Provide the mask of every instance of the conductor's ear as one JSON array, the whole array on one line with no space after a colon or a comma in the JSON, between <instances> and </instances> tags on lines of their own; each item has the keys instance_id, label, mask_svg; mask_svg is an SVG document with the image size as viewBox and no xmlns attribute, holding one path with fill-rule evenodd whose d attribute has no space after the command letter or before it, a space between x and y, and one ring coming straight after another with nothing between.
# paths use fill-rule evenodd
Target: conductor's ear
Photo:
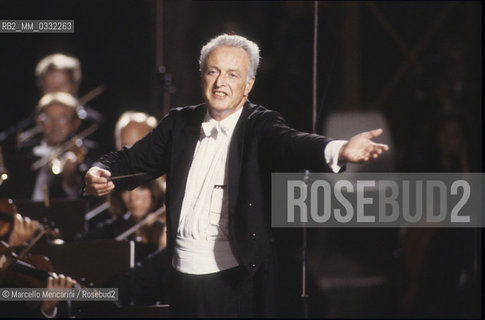
<instances>
[{"instance_id":1,"label":"conductor's ear","mask_svg":"<svg viewBox=\"0 0 485 320\"><path fill-rule=\"evenodd\" d=\"M252 88L255 81L255 77L252 77L248 82L246 85L244 93L244 96L247 97Z\"/></svg>"}]
</instances>

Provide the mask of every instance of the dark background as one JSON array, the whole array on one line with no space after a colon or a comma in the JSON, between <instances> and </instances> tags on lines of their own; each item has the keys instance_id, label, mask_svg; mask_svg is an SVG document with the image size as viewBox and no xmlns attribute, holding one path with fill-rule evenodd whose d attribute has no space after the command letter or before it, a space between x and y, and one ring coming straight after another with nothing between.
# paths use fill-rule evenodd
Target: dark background
<instances>
[{"instance_id":1,"label":"dark background","mask_svg":"<svg viewBox=\"0 0 485 320\"><path fill-rule=\"evenodd\" d=\"M317 129L320 133L326 116L335 111L378 111L385 115L390 124L397 154L407 154L420 145L416 138L443 108L434 97L438 81L446 77L446 68L462 68L466 91L453 108L464 113L470 129L469 140L476 146L480 146L481 106L481 4L477 2L457 2L431 37L424 42L415 62L405 72L383 103L375 107L373 103L394 73L406 60L406 55L372 12L366 2L323 2L319 4L318 75L317 100L318 110ZM80 96L102 84L107 90L89 104L106 116L105 126L94 137L111 150L114 123L121 112L127 109L143 110L160 118L163 114L161 77L156 62L155 35L156 1L0 1L0 19L75 19L75 34L0 34L1 102L2 111L9 111L0 120L1 129L30 115L40 96L35 84L33 73L36 63L43 57L56 51L78 57L82 65L83 79L80 90ZM312 130L311 96L312 90L313 2L249 1L165 1L158 12L162 22L163 65L171 76L174 91L169 107L200 103L198 60L200 47L210 38L222 32L237 32L260 44L262 60L256 84L250 96L252 101L280 111L294 127L308 131ZM411 51L448 2L376 2L375 6ZM475 160L480 158L479 148L471 148ZM408 167L403 155L397 168ZM480 161L475 161L475 171L480 171ZM456 46L459 52L449 53Z\"/></svg>"},{"instance_id":2,"label":"dark background","mask_svg":"<svg viewBox=\"0 0 485 320\"><path fill-rule=\"evenodd\" d=\"M81 61L83 77L80 96L102 84L107 90L88 104L105 116L104 126L91 136L107 150L112 150L114 123L124 110L133 109L150 113L160 119L167 107L177 107L201 102L198 66L199 49L207 40L223 32L236 32L260 44L262 61L250 100L281 112L292 126L305 131L312 131L312 72L313 2L255 1L163 1L158 8L156 1L141 0L67 1L1 1L0 6L0 19L74 19L75 34L0 34L0 131L29 116L40 97L34 78L34 68L38 61L48 54L59 52L78 57ZM331 2L321 1L319 5L318 48L317 131L323 133L325 120L333 112L378 112L387 120L392 140L396 170L402 172L445 171L436 160L439 154L435 135L439 132L441 115L448 115L461 121L464 132L469 171L478 172L482 170L481 128L482 124L481 89L481 2ZM311 315L333 317L367 317L391 315L395 300L390 292L396 295L398 284L393 277L399 265L399 231L319 230L310 232L313 271L310 289ZM299 283L299 232L281 231L285 301L288 315L298 315ZM319 287L318 277L331 277L337 274L392 275L390 284L355 288L350 284ZM162 64L171 78L172 91L169 104L163 103L162 95L167 86L157 64L155 23L157 15L162 22ZM375 103L396 72L406 64L414 49L416 54L381 103ZM455 94L451 88L457 83L461 89ZM327 260L321 269L322 254ZM462 306L456 314L464 315Z\"/></svg>"}]
</instances>

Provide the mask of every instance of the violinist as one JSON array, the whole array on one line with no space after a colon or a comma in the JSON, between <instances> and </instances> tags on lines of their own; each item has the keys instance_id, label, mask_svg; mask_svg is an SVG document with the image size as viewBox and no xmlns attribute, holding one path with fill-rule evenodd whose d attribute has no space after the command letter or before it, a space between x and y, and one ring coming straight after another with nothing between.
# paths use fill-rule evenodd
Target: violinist
<instances>
[{"instance_id":1,"label":"violinist","mask_svg":"<svg viewBox=\"0 0 485 320\"><path fill-rule=\"evenodd\" d=\"M59 53L55 53L45 57L41 60L40 60L35 69L35 74L37 85L42 95L53 92L66 92L78 98L79 89L82 80L81 63L76 57L69 56ZM79 113L83 119L100 123L103 118L102 114L90 107L85 105L79 105L77 108Z\"/></svg>"},{"instance_id":2,"label":"violinist","mask_svg":"<svg viewBox=\"0 0 485 320\"><path fill-rule=\"evenodd\" d=\"M153 243L158 241L158 249L142 259L138 257L136 267L127 272L113 276L104 286L118 288L119 298L118 306L133 306L161 304L166 304L168 301L168 267L168 256L166 250L166 226L160 224L160 219L150 226L142 228L138 234L144 239L151 239L149 242ZM156 126L157 122L154 117L141 112L127 111L122 114L117 122L115 129L115 139L117 151L125 147L129 147L142 138ZM128 200L138 194L139 187L132 191L123 191L121 194ZM111 195L112 210L118 207L120 202L113 201L113 199L119 198L120 191L114 191ZM165 190L164 183L165 179L157 179L157 184L162 186L163 194ZM143 252L140 256L144 256ZM161 202L156 207L161 205Z\"/></svg>"},{"instance_id":3,"label":"violinist","mask_svg":"<svg viewBox=\"0 0 485 320\"><path fill-rule=\"evenodd\" d=\"M162 180L155 180L142 185L131 191L116 191L109 195L109 208L112 218L101 222L91 227L84 236L84 239L114 239L128 229L162 206L164 201L164 192ZM115 136L116 146L119 151L123 147L129 147L144 136L155 127L157 122L155 118L146 114L141 112L127 111L120 116L115 128ZM146 245L139 255L137 251L137 260L149 253L159 248L165 247L165 225L163 220L158 219L149 226L142 227L127 238L137 240L142 240Z\"/></svg>"},{"instance_id":4,"label":"violinist","mask_svg":"<svg viewBox=\"0 0 485 320\"><path fill-rule=\"evenodd\" d=\"M5 187L0 192L11 198L29 198L35 201L42 201L46 195L52 198L79 198L78 188L82 181L82 173L97 155L97 148L94 142L84 139L78 139L74 137L81 123L80 119L76 111L79 104L77 99L67 92L53 92L45 95L40 99L36 108L36 121L41 130L41 135L31 139L19 147L16 153L10 156L10 161L7 165L11 171Z\"/></svg>"},{"instance_id":5,"label":"violinist","mask_svg":"<svg viewBox=\"0 0 485 320\"><path fill-rule=\"evenodd\" d=\"M119 118L116 124L114 136L117 150L122 150L123 146L129 147L142 138L157 126L157 122L156 118L147 114L143 112L129 111L125 111Z\"/></svg>"},{"instance_id":6,"label":"violinist","mask_svg":"<svg viewBox=\"0 0 485 320\"><path fill-rule=\"evenodd\" d=\"M16 271L9 271L5 264L10 251L20 247L31 241L38 230L40 225L38 221L32 220L17 213L11 200L2 199L0 202L0 232L1 250L0 254L2 263L0 265L0 287L37 287L39 282L38 278L29 278L28 273L18 276ZM56 300L44 300L40 304L11 301L1 303L0 308L3 314L11 317L28 316L36 317L41 316L52 318L58 315L57 307L60 302ZM51 272L45 282L40 282L48 289L58 289L71 288L76 282L71 277ZM27 262L35 267L38 267L31 261L42 261L42 267L45 267L45 257L34 257L37 259L31 259Z\"/></svg>"},{"instance_id":7,"label":"violinist","mask_svg":"<svg viewBox=\"0 0 485 320\"><path fill-rule=\"evenodd\" d=\"M77 95L82 78L80 61L77 58L58 53L44 57L42 60L40 60L35 69L35 73L37 84L42 94L53 92L67 92L77 97Z\"/></svg>"},{"instance_id":8,"label":"violinist","mask_svg":"<svg viewBox=\"0 0 485 320\"><path fill-rule=\"evenodd\" d=\"M66 92L77 98L82 77L80 63L77 58L68 56L63 54L56 53L45 57L38 62L35 69L35 77L36 83L40 92L40 96L53 92ZM41 130L36 126L27 128L35 123L34 111L33 114L17 123L0 134L0 142L3 142L4 151L7 155L14 152L16 148L21 148L23 144L39 134Z\"/></svg>"},{"instance_id":9,"label":"violinist","mask_svg":"<svg viewBox=\"0 0 485 320\"><path fill-rule=\"evenodd\" d=\"M100 222L93 227L89 229L82 239L87 240L114 239L143 219L149 214L162 206L164 199L162 189L158 181L152 181L129 191L113 192L109 198L110 206L109 210L113 216L113 218ZM139 260L147 254L161 247L165 247L165 226L163 222L159 221L155 221L152 228L142 228L128 237L128 239L141 241L148 246L139 247L143 252L136 252L136 260ZM159 231L155 236L155 230ZM140 234L143 230L147 232Z\"/></svg>"}]
</instances>

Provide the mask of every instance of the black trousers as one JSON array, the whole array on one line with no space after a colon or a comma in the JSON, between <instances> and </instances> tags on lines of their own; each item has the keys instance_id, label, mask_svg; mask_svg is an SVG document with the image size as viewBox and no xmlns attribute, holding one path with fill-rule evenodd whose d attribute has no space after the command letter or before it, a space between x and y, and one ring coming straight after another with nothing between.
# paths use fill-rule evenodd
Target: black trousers
<instances>
[{"instance_id":1,"label":"black trousers","mask_svg":"<svg viewBox=\"0 0 485 320\"><path fill-rule=\"evenodd\" d=\"M202 318L226 317L237 318L254 316L255 297L254 290L254 278L241 266L215 273L202 275L195 275L180 273L172 268L170 298L170 315L173 317L204 317Z\"/></svg>"}]
</instances>

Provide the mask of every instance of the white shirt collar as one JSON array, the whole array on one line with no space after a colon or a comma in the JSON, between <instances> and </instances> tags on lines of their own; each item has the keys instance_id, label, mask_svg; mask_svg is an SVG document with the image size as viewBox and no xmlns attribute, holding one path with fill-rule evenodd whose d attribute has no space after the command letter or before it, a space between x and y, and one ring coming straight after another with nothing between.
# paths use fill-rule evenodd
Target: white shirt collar
<instances>
[{"instance_id":1,"label":"white shirt collar","mask_svg":"<svg viewBox=\"0 0 485 320\"><path fill-rule=\"evenodd\" d=\"M211 117L208 111L207 111L203 122L201 128L201 133L203 133L207 136L211 135L213 130L216 129L219 131L221 131L228 136L232 135L232 133L237 123L242 112L243 108L241 108L224 119L219 121L218 121Z\"/></svg>"},{"instance_id":2,"label":"white shirt collar","mask_svg":"<svg viewBox=\"0 0 485 320\"><path fill-rule=\"evenodd\" d=\"M47 145L46 141L43 139L37 147L36 145L33 149L33 154L38 157L42 157L47 156L51 154L55 151L55 148Z\"/></svg>"}]
</instances>

